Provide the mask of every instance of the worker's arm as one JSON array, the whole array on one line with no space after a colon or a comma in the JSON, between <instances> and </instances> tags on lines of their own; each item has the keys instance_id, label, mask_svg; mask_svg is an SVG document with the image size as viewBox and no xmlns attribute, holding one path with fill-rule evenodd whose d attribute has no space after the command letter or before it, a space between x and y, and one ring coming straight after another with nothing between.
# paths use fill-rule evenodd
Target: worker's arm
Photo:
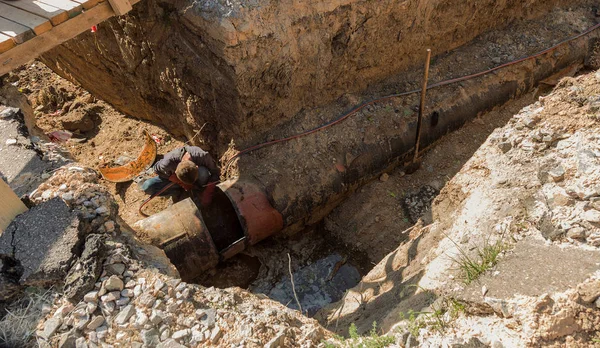
<instances>
[{"instance_id":1,"label":"worker's arm","mask_svg":"<svg viewBox=\"0 0 600 348\"><path fill-rule=\"evenodd\" d=\"M158 161L153 165L153 169L156 174L162 178L168 179L175 173L177 166L180 162L182 154L182 148L176 149L166 154L162 159Z\"/></svg>"},{"instance_id":2,"label":"worker's arm","mask_svg":"<svg viewBox=\"0 0 600 348\"><path fill-rule=\"evenodd\" d=\"M210 171L211 175L208 182L218 182L220 179L220 171L212 157L209 153L205 151L198 147L187 147L187 150L190 155L192 160L196 165L206 167Z\"/></svg>"}]
</instances>

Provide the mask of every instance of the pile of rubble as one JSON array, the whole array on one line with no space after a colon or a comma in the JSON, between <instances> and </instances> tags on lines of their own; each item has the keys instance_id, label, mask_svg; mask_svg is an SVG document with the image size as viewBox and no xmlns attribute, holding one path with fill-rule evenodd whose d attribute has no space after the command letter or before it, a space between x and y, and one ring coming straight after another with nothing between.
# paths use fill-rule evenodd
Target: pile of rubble
<instances>
[{"instance_id":1,"label":"pile of rubble","mask_svg":"<svg viewBox=\"0 0 600 348\"><path fill-rule=\"evenodd\" d=\"M78 347L115 346L146 347L217 346L314 346L328 335L317 322L266 298L259 298L240 289L223 290L185 283L179 279L161 273L137 258L120 234L120 229L115 219L117 206L105 188L98 184L98 175L92 170L71 165L59 169L29 197L39 206L58 202L61 198L79 218L83 227L79 229L82 244L81 253L71 261L64 282L64 291L44 311L47 317L39 323L37 337L39 346Z\"/></svg>"}]
</instances>

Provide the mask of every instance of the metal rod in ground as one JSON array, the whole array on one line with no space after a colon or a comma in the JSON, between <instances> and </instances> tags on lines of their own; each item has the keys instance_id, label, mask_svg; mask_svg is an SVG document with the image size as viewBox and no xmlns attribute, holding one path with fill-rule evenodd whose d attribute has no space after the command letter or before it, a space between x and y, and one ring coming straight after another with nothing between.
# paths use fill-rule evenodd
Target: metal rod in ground
<instances>
[{"instance_id":1,"label":"metal rod in ground","mask_svg":"<svg viewBox=\"0 0 600 348\"><path fill-rule=\"evenodd\" d=\"M424 76L423 81L418 117L417 129L416 136L414 157L413 162L416 162L419 152L420 142L421 136L422 122L425 105L425 101L427 88L429 71L431 55L431 49L427 49L427 56L425 64Z\"/></svg>"}]
</instances>

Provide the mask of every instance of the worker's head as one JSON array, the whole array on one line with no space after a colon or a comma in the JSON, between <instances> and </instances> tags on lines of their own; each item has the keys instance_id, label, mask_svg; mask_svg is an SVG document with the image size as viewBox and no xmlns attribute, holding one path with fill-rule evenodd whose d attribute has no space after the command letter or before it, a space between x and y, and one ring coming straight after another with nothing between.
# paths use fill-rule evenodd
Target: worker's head
<instances>
[{"instance_id":1,"label":"worker's head","mask_svg":"<svg viewBox=\"0 0 600 348\"><path fill-rule=\"evenodd\" d=\"M194 184L198 177L198 166L194 162L187 160L182 160L178 165L176 169L175 173L178 179L184 183L190 185Z\"/></svg>"}]
</instances>

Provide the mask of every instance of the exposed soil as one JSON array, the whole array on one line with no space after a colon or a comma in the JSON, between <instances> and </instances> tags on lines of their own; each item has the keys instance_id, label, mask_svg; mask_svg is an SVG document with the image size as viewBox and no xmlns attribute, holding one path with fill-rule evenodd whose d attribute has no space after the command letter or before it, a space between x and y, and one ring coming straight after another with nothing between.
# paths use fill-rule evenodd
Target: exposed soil
<instances>
[{"instance_id":1,"label":"exposed soil","mask_svg":"<svg viewBox=\"0 0 600 348\"><path fill-rule=\"evenodd\" d=\"M33 62L14 74L9 78L28 98L34 109L36 123L43 133L65 130L65 121L80 120L82 113L86 114L94 125L90 130L87 125L80 122L70 127L73 132L73 137L62 145L78 163L95 169L104 164L115 165L117 160L126 161L136 158L144 145L143 130L161 139L158 145L158 152L160 156L174 148L183 145L181 141L171 137L168 132L157 126L122 114L103 101L92 96L82 88L58 76L40 62ZM121 217L130 225L144 217L138 213L139 206L147 196L135 182L119 184L103 181L117 200ZM168 199L157 197L143 210L149 214L163 210L169 203ZM78 131L82 127L87 131Z\"/></svg>"}]
</instances>

